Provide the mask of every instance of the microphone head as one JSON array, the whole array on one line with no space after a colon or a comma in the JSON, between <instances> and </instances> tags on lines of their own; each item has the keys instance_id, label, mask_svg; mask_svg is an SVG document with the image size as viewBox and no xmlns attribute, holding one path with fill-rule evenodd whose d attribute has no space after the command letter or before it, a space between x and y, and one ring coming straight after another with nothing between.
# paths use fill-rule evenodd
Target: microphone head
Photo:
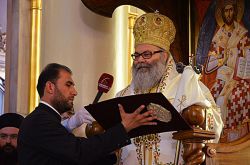
<instances>
[{"instance_id":1,"label":"microphone head","mask_svg":"<svg viewBox=\"0 0 250 165\"><path fill-rule=\"evenodd\" d=\"M113 83L113 76L109 74L105 73L103 73L99 79L98 84L98 91L101 92L107 93L110 89Z\"/></svg>"}]
</instances>

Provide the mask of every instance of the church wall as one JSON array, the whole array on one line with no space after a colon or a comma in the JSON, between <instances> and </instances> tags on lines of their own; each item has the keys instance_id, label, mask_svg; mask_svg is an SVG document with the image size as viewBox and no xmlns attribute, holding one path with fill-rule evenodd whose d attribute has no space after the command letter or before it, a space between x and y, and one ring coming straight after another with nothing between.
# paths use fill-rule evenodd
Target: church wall
<instances>
[{"instance_id":1,"label":"church wall","mask_svg":"<svg viewBox=\"0 0 250 165\"><path fill-rule=\"evenodd\" d=\"M109 93L103 95L102 100L108 99L113 97L117 91L122 89L125 85L127 74L127 52L125 43L127 43L126 37L126 28L119 32L121 36L122 40L117 41L116 29L118 20L116 16L113 13L113 18L108 18L95 14L84 6L80 0L73 0L69 1L67 0L44 0L43 3L42 28L42 40L41 69L47 64L53 62L64 64L71 68L73 72L73 78L76 84L76 87L78 91L78 95L75 99L75 109L77 110L84 105L92 103L97 92L97 83L101 74L105 72L114 76L114 83ZM127 27L125 18L125 25L123 26ZM116 66L119 62L119 67Z\"/></svg>"}]
</instances>

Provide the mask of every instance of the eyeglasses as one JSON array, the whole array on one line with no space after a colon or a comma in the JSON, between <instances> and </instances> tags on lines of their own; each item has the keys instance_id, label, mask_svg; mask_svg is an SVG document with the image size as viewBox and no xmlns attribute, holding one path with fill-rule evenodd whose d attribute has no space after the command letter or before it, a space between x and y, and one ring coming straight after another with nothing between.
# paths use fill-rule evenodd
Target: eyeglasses
<instances>
[{"instance_id":1,"label":"eyeglasses","mask_svg":"<svg viewBox=\"0 0 250 165\"><path fill-rule=\"evenodd\" d=\"M150 51L145 51L141 53L138 53L136 52L133 54L131 56L134 61L137 61L141 55L143 58L144 59L150 59L152 56L153 55L157 53L165 52L163 50L159 50L157 51L152 51L154 52Z\"/></svg>"},{"instance_id":2,"label":"eyeglasses","mask_svg":"<svg viewBox=\"0 0 250 165\"><path fill-rule=\"evenodd\" d=\"M1 133L0 135L0 139L6 140L9 136L10 138L11 139L17 139L18 135L16 134L7 134Z\"/></svg>"}]
</instances>

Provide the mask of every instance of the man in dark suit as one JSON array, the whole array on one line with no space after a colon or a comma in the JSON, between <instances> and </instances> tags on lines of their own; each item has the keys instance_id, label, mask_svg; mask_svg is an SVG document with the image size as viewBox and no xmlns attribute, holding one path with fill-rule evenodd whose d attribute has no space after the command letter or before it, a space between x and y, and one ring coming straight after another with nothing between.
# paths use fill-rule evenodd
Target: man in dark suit
<instances>
[{"instance_id":1,"label":"man in dark suit","mask_svg":"<svg viewBox=\"0 0 250 165\"><path fill-rule=\"evenodd\" d=\"M20 128L18 140L18 149L19 165L55 165L60 164L75 165L79 164L84 165L90 164L106 156L113 151L130 143L130 140L127 133L131 130L142 125L155 125L156 123L151 121L157 118L152 116L153 111L148 111L144 113L140 114L144 106L142 105L131 114L126 114L121 104L119 106L122 122L119 124L108 130L103 134L94 136L87 139L76 137L65 129L61 124L61 114L73 108L73 102L74 98L77 94L72 77L72 73L70 69L63 65L53 63L46 66L39 76L37 87L38 92L41 99L40 103L32 113L25 118Z\"/></svg>"}]
</instances>

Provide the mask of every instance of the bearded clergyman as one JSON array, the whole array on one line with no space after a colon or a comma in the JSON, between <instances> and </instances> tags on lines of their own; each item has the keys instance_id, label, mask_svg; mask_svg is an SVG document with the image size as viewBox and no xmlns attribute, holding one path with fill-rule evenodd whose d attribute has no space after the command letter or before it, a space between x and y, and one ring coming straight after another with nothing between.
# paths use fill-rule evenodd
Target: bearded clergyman
<instances>
[{"instance_id":1,"label":"bearded clergyman","mask_svg":"<svg viewBox=\"0 0 250 165\"><path fill-rule=\"evenodd\" d=\"M170 52L170 44L174 41L176 30L172 20L165 16L158 13L148 13L141 16L136 20L133 33L134 33L135 43L135 52L130 56L133 58L132 75L132 80L131 84L117 94L117 97L139 94L159 92L163 93L165 96L179 112L188 107L195 104L201 105L206 108L206 129L216 133L216 138L213 142L218 142L223 125L220 115L220 111L217 107L207 87L199 81L199 76L191 66L186 66L182 73L177 72L176 65L174 60ZM122 148L119 154L119 164L124 165L171 165L174 161L176 141L172 139L172 132L152 134L133 138L131 144ZM182 160L178 161L182 164Z\"/></svg>"},{"instance_id":2,"label":"bearded clergyman","mask_svg":"<svg viewBox=\"0 0 250 165\"><path fill-rule=\"evenodd\" d=\"M18 164L17 149L17 141L19 130L19 128L24 117L18 114L14 113L6 113L0 116L0 165L16 165Z\"/></svg>"}]
</instances>

